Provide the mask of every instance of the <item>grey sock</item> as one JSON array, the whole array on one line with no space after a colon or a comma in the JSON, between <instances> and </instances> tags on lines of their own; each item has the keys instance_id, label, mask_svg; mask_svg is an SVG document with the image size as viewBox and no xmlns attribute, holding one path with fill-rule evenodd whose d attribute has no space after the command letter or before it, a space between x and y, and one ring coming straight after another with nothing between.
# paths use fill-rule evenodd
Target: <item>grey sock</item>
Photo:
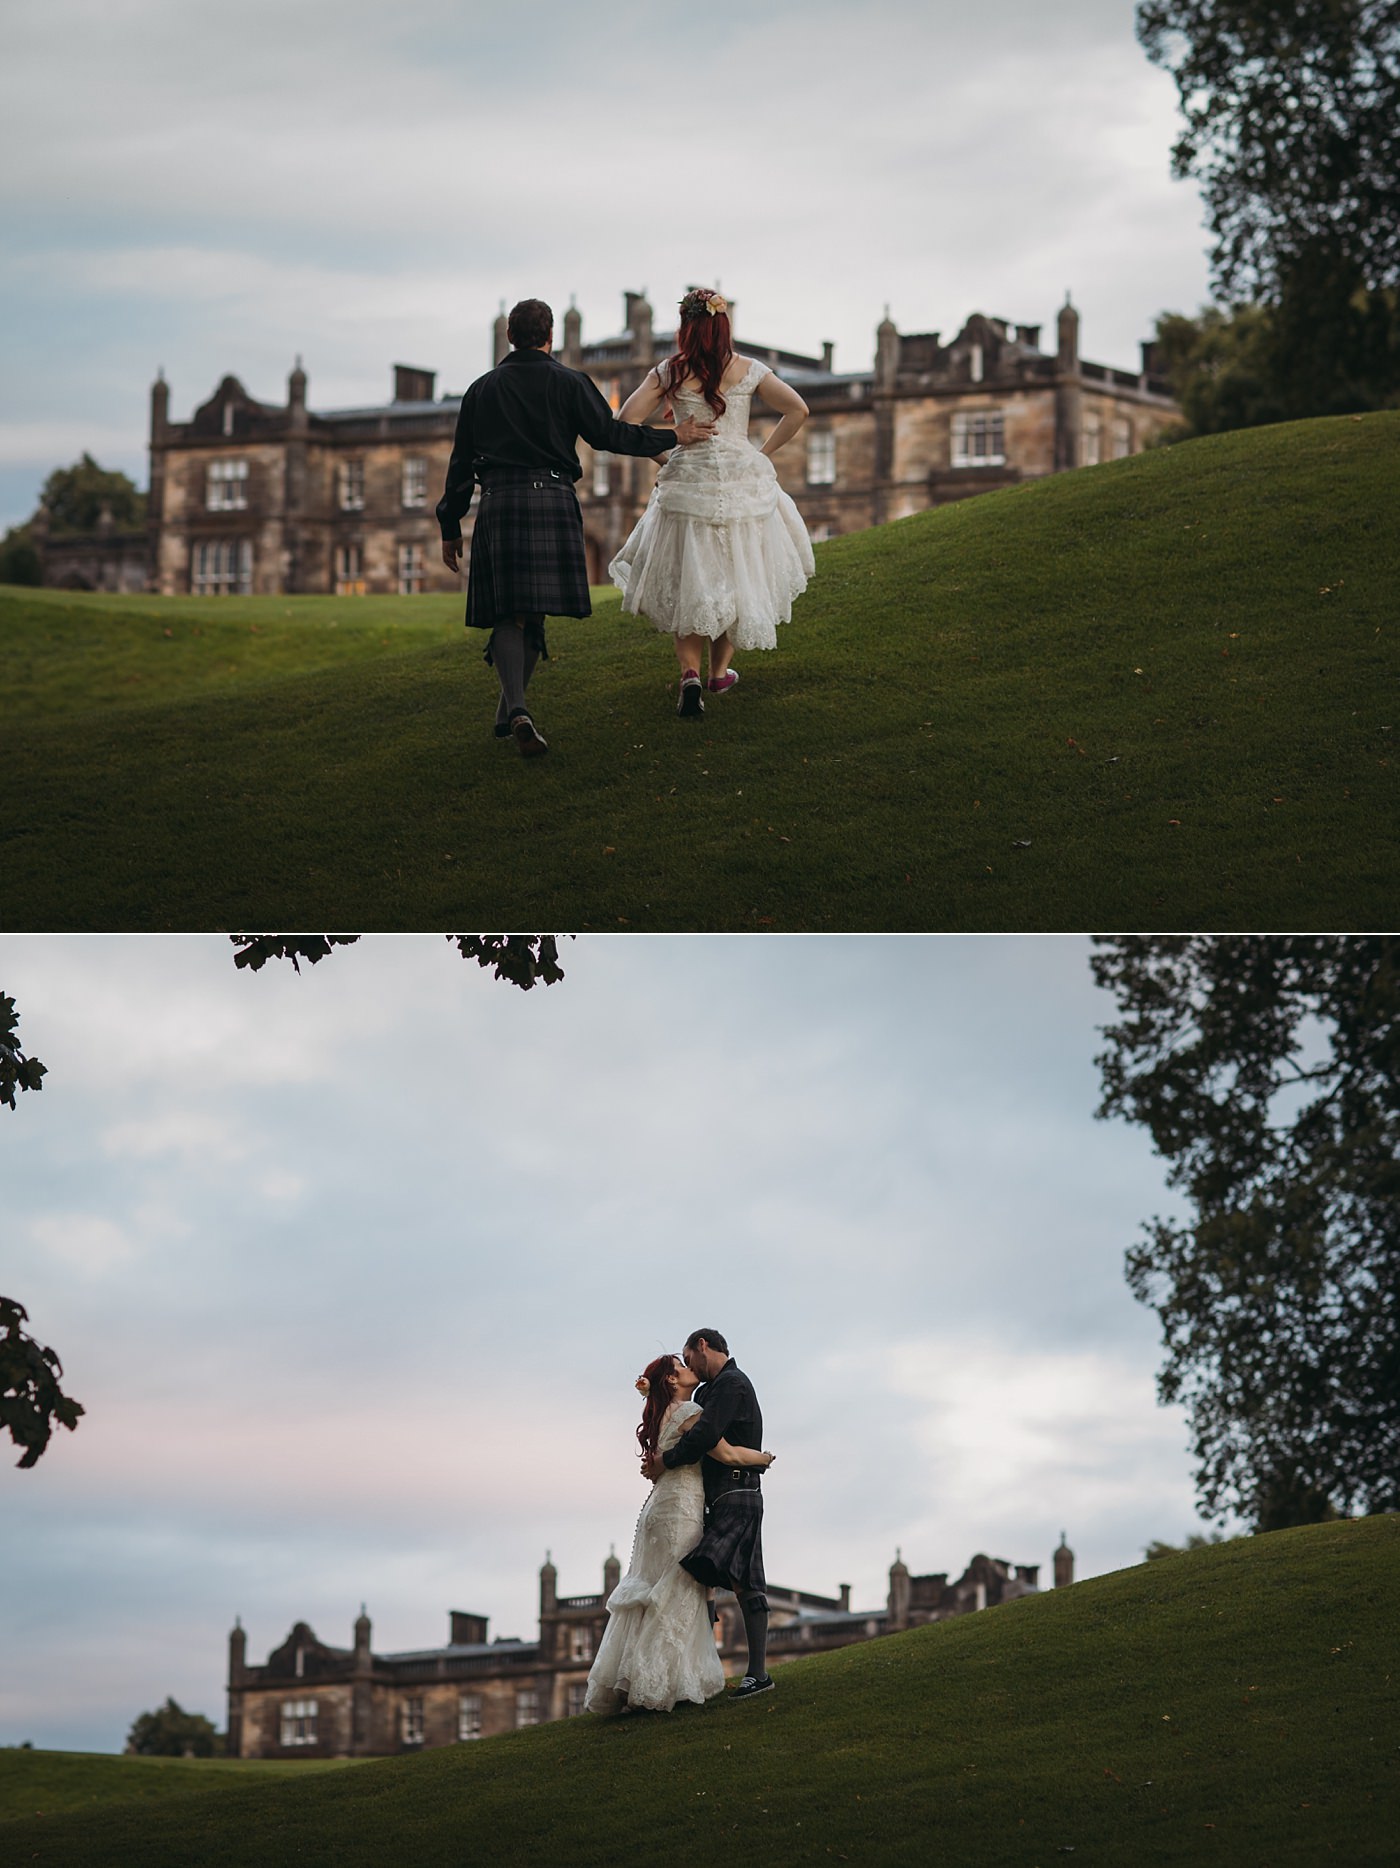
<instances>
[{"instance_id":1,"label":"grey sock","mask_svg":"<svg viewBox=\"0 0 1400 1868\"><path fill-rule=\"evenodd\" d=\"M513 712L525 710L524 688L527 677L525 666L526 655L525 632L514 623L497 624L490 639L492 659L500 684L501 694L497 712L498 721L507 720Z\"/></svg>"},{"instance_id":2,"label":"grey sock","mask_svg":"<svg viewBox=\"0 0 1400 1868\"><path fill-rule=\"evenodd\" d=\"M741 1605L748 1651L748 1675L757 1679L766 1676L766 1640L768 1625L768 1607L765 1595L743 1600Z\"/></svg>"}]
</instances>

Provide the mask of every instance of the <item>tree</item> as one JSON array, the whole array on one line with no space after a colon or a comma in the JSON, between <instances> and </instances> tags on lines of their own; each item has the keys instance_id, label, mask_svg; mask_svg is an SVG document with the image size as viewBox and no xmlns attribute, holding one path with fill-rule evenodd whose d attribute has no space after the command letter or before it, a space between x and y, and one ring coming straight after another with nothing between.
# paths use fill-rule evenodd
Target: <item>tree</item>
<instances>
[{"instance_id":1,"label":"tree","mask_svg":"<svg viewBox=\"0 0 1400 1868\"><path fill-rule=\"evenodd\" d=\"M1137 33L1148 57L1175 78L1186 128L1173 150L1172 171L1179 179L1194 174L1201 182L1215 245L1211 258L1214 283L1221 295L1276 298L1283 278L1302 254L1326 254L1368 292L1400 285L1400 4L1395 0L1143 0L1136 10Z\"/></svg>"},{"instance_id":2,"label":"tree","mask_svg":"<svg viewBox=\"0 0 1400 1868\"><path fill-rule=\"evenodd\" d=\"M557 937L512 935L447 935L464 959L475 959L480 967L493 969L497 978L529 991L538 980L549 986L565 977L558 963ZM235 948L235 966L259 970L272 958L288 959L299 974L302 959L314 966L337 947L355 944L361 937L352 935L292 936L263 936L231 935Z\"/></svg>"},{"instance_id":3,"label":"tree","mask_svg":"<svg viewBox=\"0 0 1400 1868\"><path fill-rule=\"evenodd\" d=\"M1263 307L1241 306L1228 313L1216 307L1205 307L1195 319L1171 312L1157 320L1156 339L1161 364L1185 418L1184 430L1167 430L1164 440L1204 434L1284 420L1281 403L1268 379L1269 314Z\"/></svg>"},{"instance_id":4,"label":"tree","mask_svg":"<svg viewBox=\"0 0 1400 1868\"><path fill-rule=\"evenodd\" d=\"M1208 1535L1197 1533L1189 1533L1182 1545L1174 1545L1162 1540L1153 1540L1144 1550L1144 1560L1151 1561L1198 1549L1211 1547L1227 1541L1219 1531Z\"/></svg>"},{"instance_id":5,"label":"tree","mask_svg":"<svg viewBox=\"0 0 1400 1868\"><path fill-rule=\"evenodd\" d=\"M0 584L34 586L39 584L41 574L39 557L29 524L9 528L0 542Z\"/></svg>"},{"instance_id":6,"label":"tree","mask_svg":"<svg viewBox=\"0 0 1400 1868\"><path fill-rule=\"evenodd\" d=\"M53 1349L41 1346L20 1327L28 1313L15 1300L0 1298L0 1425L24 1451L19 1467L34 1467L47 1446L55 1423L74 1429L84 1409L60 1390L61 1364ZM512 935L448 935L462 957L493 970L497 978L529 991L537 981L549 985L563 979L555 937ZM356 943L358 936L261 936L233 935L235 967L258 971L273 958L288 959L299 974L302 959L315 966L337 947ZM19 1093L42 1090L46 1067L20 1048L15 1000L0 993L0 1101L15 1110Z\"/></svg>"},{"instance_id":7,"label":"tree","mask_svg":"<svg viewBox=\"0 0 1400 1868\"><path fill-rule=\"evenodd\" d=\"M1217 1519L1235 1511L1261 1529L1400 1507L1400 941L1395 937L1227 937L1101 938L1091 961L1096 981L1115 995L1122 1022L1105 1029L1100 1117L1120 1116L1145 1126L1194 1212L1185 1226L1154 1219L1126 1260L1129 1287L1162 1321L1167 1358L1158 1378L1159 1398L1188 1406L1202 1515Z\"/></svg>"},{"instance_id":8,"label":"tree","mask_svg":"<svg viewBox=\"0 0 1400 1868\"><path fill-rule=\"evenodd\" d=\"M48 513L52 533L88 533L96 527L105 507L118 527L137 528L146 525L147 499L124 472L104 470L85 452L77 464L51 473L45 483L40 497Z\"/></svg>"},{"instance_id":9,"label":"tree","mask_svg":"<svg viewBox=\"0 0 1400 1868\"><path fill-rule=\"evenodd\" d=\"M40 1345L21 1326L28 1320L25 1308L12 1299L0 1297L0 1425L24 1454L17 1463L21 1469L34 1467L46 1448L57 1423L73 1431L85 1409L61 1390L62 1366L54 1350Z\"/></svg>"},{"instance_id":10,"label":"tree","mask_svg":"<svg viewBox=\"0 0 1400 1868\"><path fill-rule=\"evenodd\" d=\"M223 1739L206 1716L185 1712L171 1696L162 1708L138 1716L130 1730L126 1747L127 1752L145 1756L178 1757L186 1756L206 1758L223 1754Z\"/></svg>"}]
</instances>

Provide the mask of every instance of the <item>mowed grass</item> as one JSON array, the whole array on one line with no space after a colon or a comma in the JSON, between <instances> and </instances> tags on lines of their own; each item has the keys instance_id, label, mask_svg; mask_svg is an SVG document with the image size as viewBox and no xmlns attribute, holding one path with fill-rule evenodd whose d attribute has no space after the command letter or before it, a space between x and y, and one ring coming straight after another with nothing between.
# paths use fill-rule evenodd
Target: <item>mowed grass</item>
<instances>
[{"instance_id":1,"label":"mowed grass","mask_svg":"<svg viewBox=\"0 0 1400 1868\"><path fill-rule=\"evenodd\" d=\"M982 497L818 547L818 574L772 654L741 657L741 683L696 725L676 720L671 645L602 594L589 621L557 620L530 698L552 753L530 763L490 736L495 684L452 599L124 599L0 591L0 782L4 925L13 929L318 928L1101 930L1390 928L1400 887L1395 592L1400 582L1400 412L1223 435Z\"/></svg>"},{"instance_id":2,"label":"mowed grass","mask_svg":"<svg viewBox=\"0 0 1400 1868\"><path fill-rule=\"evenodd\" d=\"M47 1767L42 1754L0 1753L1 1836L5 1859L56 1868L277 1868L380 1868L381 1863L609 1866L637 1858L782 1864L815 1862L1045 1868L1064 1859L1111 1868L1218 1862L1224 1868L1393 1862L1400 1807L1400 1611L1395 1588L1400 1520L1387 1518L1284 1532L1166 1559L993 1610L781 1667L776 1692L759 1700L609 1722L586 1717L487 1741L290 1781L256 1779L146 1807L23 1814L25 1781Z\"/></svg>"}]
</instances>

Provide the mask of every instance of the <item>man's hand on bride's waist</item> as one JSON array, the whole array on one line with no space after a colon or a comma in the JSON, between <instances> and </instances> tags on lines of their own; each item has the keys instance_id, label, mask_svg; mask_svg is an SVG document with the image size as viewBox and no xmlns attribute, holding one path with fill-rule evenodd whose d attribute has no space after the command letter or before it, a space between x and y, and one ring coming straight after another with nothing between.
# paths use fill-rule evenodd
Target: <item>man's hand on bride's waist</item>
<instances>
[{"instance_id":1,"label":"man's hand on bride's waist","mask_svg":"<svg viewBox=\"0 0 1400 1868\"><path fill-rule=\"evenodd\" d=\"M678 443L684 447L712 439L715 426L713 422L707 424L698 422L695 418L689 416L677 424L675 431Z\"/></svg>"}]
</instances>

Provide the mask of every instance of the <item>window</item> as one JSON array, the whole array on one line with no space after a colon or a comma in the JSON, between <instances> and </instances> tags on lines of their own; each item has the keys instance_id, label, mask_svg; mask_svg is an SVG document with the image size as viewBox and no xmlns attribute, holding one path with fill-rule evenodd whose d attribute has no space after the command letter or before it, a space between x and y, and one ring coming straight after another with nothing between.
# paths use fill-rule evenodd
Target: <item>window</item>
<instances>
[{"instance_id":1,"label":"window","mask_svg":"<svg viewBox=\"0 0 1400 1868\"><path fill-rule=\"evenodd\" d=\"M593 457L592 490L593 497L602 498L608 495L610 488L610 465L607 453L595 452Z\"/></svg>"},{"instance_id":2,"label":"window","mask_svg":"<svg viewBox=\"0 0 1400 1868\"><path fill-rule=\"evenodd\" d=\"M357 542L339 547L336 552L335 595L365 594L366 586L363 578L361 547Z\"/></svg>"},{"instance_id":3,"label":"window","mask_svg":"<svg viewBox=\"0 0 1400 1868\"><path fill-rule=\"evenodd\" d=\"M1099 464L1102 458L1102 426L1100 416L1095 412L1086 413L1083 425L1082 440L1081 465L1090 465Z\"/></svg>"},{"instance_id":4,"label":"window","mask_svg":"<svg viewBox=\"0 0 1400 1868\"><path fill-rule=\"evenodd\" d=\"M820 429L810 433L807 448L807 480L809 484L832 484L836 478L836 436L832 429Z\"/></svg>"},{"instance_id":5,"label":"window","mask_svg":"<svg viewBox=\"0 0 1400 1868\"><path fill-rule=\"evenodd\" d=\"M1119 416L1114 419L1113 428L1113 458L1120 459L1131 456L1133 449L1132 425L1129 417Z\"/></svg>"},{"instance_id":6,"label":"window","mask_svg":"<svg viewBox=\"0 0 1400 1868\"><path fill-rule=\"evenodd\" d=\"M983 348L980 343L975 343L971 346L970 361L970 374L972 382L982 382L984 373L984 365Z\"/></svg>"},{"instance_id":7,"label":"window","mask_svg":"<svg viewBox=\"0 0 1400 1868\"><path fill-rule=\"evenodd\" d=\"M1003 465L1005 460L1003 414L999 411L966 411L955 413L952 419L952 466L957 467L986 467Z\"/></svg>"},{"instance_id":8,"label":"window","mask_svg":"<svg viewBox=\"0 0 1400 1868\"><path fill-rule=\"evenodd\" d=\"M424 1703L422 1697L410 1697L403 1702L401 1713L402 1741L405 1745L422 1744L424 1719L423 1711Z\"/></svg>"},{"instance_id":9,"label":"window","mask_svg":"<svg viewBox=\"0 0 1400 1868\"><path fill-rule=\"evenodd\" d=\"M539 1697L537 1690L521 1688L516 1691L516 1727L529 1726L540 1722Z\"/></svg>"},{"instance_id":10,"label":"window","mask_svg":"<svg viewBox=\"0 0 1400 1868\"><path fill-rule=\"evenodd\" d=\"M573 1626L569 1632L569 1658L574 1661L582 1661L591 1660L593 1655L593 1642L591 1632L586 1626Z\"/></svg>"},{"instance_id":11,"label":"window","mask_svg":"<svg viewBox=\"0 0 1400 1868\"><path fill-rule=\"evenodd\" d=\"M473 1693L463 1693L459 1698L458 1741L476 1740L482 1736L482 1701L480 1695Z\"/></svg>"},{"instance_id":12,"label":"window","mask_svg":"<svg viewBox=\"0 0 1400 1868\"><path fill-rule=\"evenodd\" d=\"M248 462L244 459L211 461L208 465L206 483L206 506L208 510L245 510L247 505Z\"/></svg>"},{"instance_id":13,"label":"window","mask_svg":"<svg viewBox=\"0 0 1400 1868\"><path fill-rule=\"evenodd\" d=\"M251 539L225 539L197 542L193 548L191 571L191 588L194 595L248 594L251 590L252 555Z\"/></svg>"},{"instance_id":14,"label":"window","mask_svg":"<svg viewBox=\"0 0 1400 1868\"><path fill-rule=\"evenodd\" d=\"M339 468L340 490L340 506L342 510L362 510L364 506L364 464L361 459L343 461Z\"/></svg>"},{"instance_id":15,"label":"window","mask_svg":"<svg viewBox=\"0 0 1400 1868\"><path fill-rule=\"evenodd\" d=\"M427 460L423 457L412 456L404 458L402 472L402 505L407 508L425 506L427 498Z\"/></svg>"},{"instance_id":16,"label":"window","mask_svg":"<svg viewBox=\"0 0 1400 1868\"><path fill-rule=\"evenodd\" d=\"M399 565L398 588L400 595L420 594L423 586L424 565L422 544L410 543L399 545Z\"/></svg>"},{"instance_id":17,"label":"window","mask_svg":"<svg viewBox=\"0 0 1400 1868\"><path fill-rule=\"evenodd\" d=\"M225 402L222 408L222 432L225 437L232 437L234 428L234 409L231 403Z\"/></svg>"},{"instance_id":18,"label":"window","mask_svg":"<svg viewBox=\"0 0 1400 1868\"><path fill-rule=\"evenodd\" d=\"M318 1702L314 1698L281 1702L281 1746L286 1747L313 1745L317 1743Z\"/></svg>"},{"instance_id":19,"label":"window","mask_svg":"<svg viewBox=\"0 0 1400 1868\"><path fill-rule=\"evenodd\" d=\"M569 1685L567 1692L567 1716L572 1717L581 1715L585 1709L585 1700L587 1689L587 1682L574 1682Z\"/></svg>"},{"instance_id":20,"label":"window","mask_svg":"<svg viewBox=\"0 0 1400 1868\"><path fill-rule=\"evenodd\" d=\"M812 525L808 528L810 539L812 543L824 542L830 539L833 535L830 523L823 522Z\"/></svg>"}]
</instances>

